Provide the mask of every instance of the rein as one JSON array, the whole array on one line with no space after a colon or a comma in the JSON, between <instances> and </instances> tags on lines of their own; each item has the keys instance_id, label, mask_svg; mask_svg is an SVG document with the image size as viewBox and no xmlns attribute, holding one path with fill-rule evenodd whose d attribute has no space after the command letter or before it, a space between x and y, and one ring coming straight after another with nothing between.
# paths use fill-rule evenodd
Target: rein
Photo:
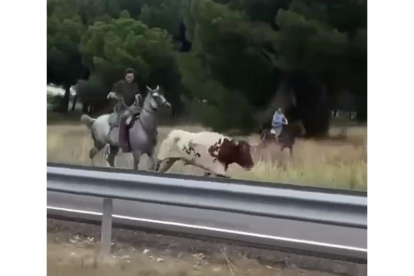
<instances>
[{"instance_id":1,"label":"rein","mask_svg":"<svg viewBox=\"0 0 414 276\"><path fill-rule=\"evenodd\" d=\"M147 112L148 113L153 114L158 110L156 109L149 110L144 107L143 106L143 110ZM147 133L148 129L146 129L144 125L146 125L142 122L141 117L141 113L138 119L138 120L141 124L142 127ZM152 108L151 105L150 108ZM156 127L155 130L156 132ZM145 102L144 103L145 105Z\"/></svg>"},{"instance_id":2,"label":"rein","mask_svg":"<svg viewBox=\"0 0 414 276\"><path fill-rule=\"evenodd\" d=\"M151 113L151 114L156 112L158 110L156 109L151 110L153 111L148 110L145 108L143 108L143 110L149 113Z\"/></svg>"},{"instance_id":3,"label":"rein","mask_svg":"<svg viewBox=\"0 0 414 276\"><path fill-rule=\"evenodd\" d=\"M158 108L154 108L151 106L149 107L153 110L149 110L145 108L145 100L144 102L144 107L142 109L148 113L153 114L158 110ZM141 120L141 114L138 119L138 120L141 124L141 125L146 132L148 130L144 127L144 123ZM162 105L166 103L168 101L164 100L161 104ZM155 127L155 131L156 133L156 129Z\"/></svg>"},{"instance_id":4,"label":"rein","mask_svg":"<svg viewBox=\"0 0 414 276\"><path fill-rule=\"evenodd\" d=\"M148 110L144 107L143 106L143 110L147 111L149 113L154 113L159 109L157 108L153 109L152 111ZM165 100L160 104L163 105L168 101Z\"/></svg>"}]
</instances>

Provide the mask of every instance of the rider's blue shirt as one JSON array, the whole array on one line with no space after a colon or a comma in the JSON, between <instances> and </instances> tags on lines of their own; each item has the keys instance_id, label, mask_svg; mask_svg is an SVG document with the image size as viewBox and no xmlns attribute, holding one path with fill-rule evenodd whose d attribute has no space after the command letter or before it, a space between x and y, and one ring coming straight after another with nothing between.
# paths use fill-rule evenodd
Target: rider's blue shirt
<instances>
[{"instance_id":1,"label":"rider's blue shirt","mask_svg":"<svg viewBox=\"0 0 414 276\"><path fill-rule=\"evenodd\" d=\"M286 119L283 113L281 113L275 112L273 116L272 125L275 128L281 128L283 124L286 120Z\"/></svg>"}]
</instances>

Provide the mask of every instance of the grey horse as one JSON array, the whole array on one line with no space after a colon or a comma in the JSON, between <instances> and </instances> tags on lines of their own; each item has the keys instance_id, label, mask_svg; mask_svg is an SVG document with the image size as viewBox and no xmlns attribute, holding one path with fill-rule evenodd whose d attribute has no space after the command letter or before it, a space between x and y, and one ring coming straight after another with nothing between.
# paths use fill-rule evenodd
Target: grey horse
<instances>
[{"instance_id":1,"label":"grey horse","mask_svg":"<svg viewBox=\"0 0 414 276\"><path fill-rule=\"evenodd\" d=\"M159 92L159 85L153 90L147 86L147 92L140 115L131 120L129 130L129 140L133 158L133 169L138 169L141 155L146 154L150 159L149 169L154 171L155 165L155 149L157 141L157 123L156 112L160 106L165 106L171 109L171 104L166 100L163 94ZM115 158L119 151L119 127L111 124L111 117L117 114L104 114L95 119L85 114L81 116L81 121L90 129L94 144L93 148L89 151L89 157L94 166L93 158L109 143L109 150L105 157L108 167L115 167Z\"/></svg>"}]
</instances>

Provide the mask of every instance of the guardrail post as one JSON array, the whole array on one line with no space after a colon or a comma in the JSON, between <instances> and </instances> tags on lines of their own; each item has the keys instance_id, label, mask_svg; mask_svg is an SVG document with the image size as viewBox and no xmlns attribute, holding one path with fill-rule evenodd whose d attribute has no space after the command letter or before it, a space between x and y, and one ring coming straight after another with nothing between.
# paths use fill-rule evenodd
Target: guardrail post
<instances>
[{"instance_id":1,"label":"guardrail post","mask_svg":"<svg viewBox=\"0 0 414 276\"><path fill-rule=\"evenodd\" d=\"M111 241L112 233L112 218L113 204L113 200L110 198L106 198L104 199L103 200L103 213L102 217L101 238L101 256L105 256L110 255L112 239Z\"/></svg>"}]
</instances>

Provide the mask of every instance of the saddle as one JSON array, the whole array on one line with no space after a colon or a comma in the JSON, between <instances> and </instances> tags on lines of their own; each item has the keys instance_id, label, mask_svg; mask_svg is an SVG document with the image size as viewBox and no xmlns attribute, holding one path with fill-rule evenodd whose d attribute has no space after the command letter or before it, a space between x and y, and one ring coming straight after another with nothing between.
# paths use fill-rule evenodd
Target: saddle
<instances>
[{"instance_id":1,"label":"saddle","mask_svg":"<svg viewBox=\"0 0 414 276\"><path fill-rule=\"evenodd\" d=\"M109 124L111 129L115 128L116 127L120 127L121 118L121 114L117 113L113 112L115 113L110 114L108 121ZM133 126L136 120L138 120L140 116L140 112L128 120L126 126L129 128Z\"/></svg>"},{"instance_id":2,"label":"saddle","mask_svg":"<svg viewBox=\"0 0 414 276\"><path fill-rule=\"evenodd\" d=\"M126 125L128 129L133 127L135 123L139 118L140 117L140 113L137 114L131 118L130 118L129 123L127 119L127 123Z\"/></svg>"}]
</instances>

